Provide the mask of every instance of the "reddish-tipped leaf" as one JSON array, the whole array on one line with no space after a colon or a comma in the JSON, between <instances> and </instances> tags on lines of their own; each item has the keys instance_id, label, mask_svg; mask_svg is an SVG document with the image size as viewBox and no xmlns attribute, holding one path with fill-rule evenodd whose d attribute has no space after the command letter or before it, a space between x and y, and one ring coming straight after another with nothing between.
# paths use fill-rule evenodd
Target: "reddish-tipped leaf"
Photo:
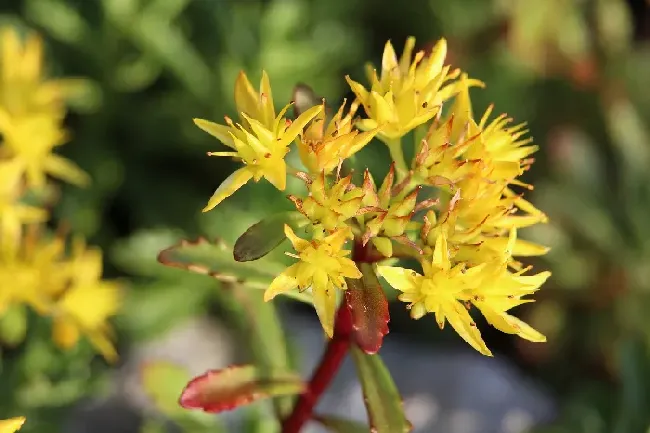
<instances>
[{"instance_id":1,"label":"reddish-tipped leaf","mask_svg":"<svg viewBox=\"0 0 650 433\"><path fill-rule=\"evenodd\" d=\"M289 373L283 373L261 376L259 372L254 366L248 365L241 366L231 366L221 370L211 370L189 382L183 391L179 402L181 406L187 409L200 409L206 412L215 413L234 409L240 406L245 405L260 399L283 395L300 394L304 389L304 384L297 375Z\"/></svg>"},{"instance_id":2,"label":"reddish-tipped leaf","mask_svg":"<svg viewBox=\"0 0 650 433\"><path fill-rule=\"evenodd\" d=\"M373 267L369 264L361 263L360 269L363 275L361 279L351 279L347 280L348 288L345 292L346 301L352 315L353 327L353 336L358 347L368 354L374 354L380 349L385 335L389 332L388 323L390 319L387 300Z\"/></svg>"}]
</instances>

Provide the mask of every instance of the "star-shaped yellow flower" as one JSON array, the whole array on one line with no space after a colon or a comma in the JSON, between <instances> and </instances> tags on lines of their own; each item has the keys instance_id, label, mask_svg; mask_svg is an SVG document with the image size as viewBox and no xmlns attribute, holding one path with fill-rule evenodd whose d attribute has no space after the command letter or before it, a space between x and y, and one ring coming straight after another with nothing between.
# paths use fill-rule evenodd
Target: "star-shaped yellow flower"
<instances>
[{"instance_id":1,"label":"star-shaped yellow flower","mask_svg":"<svg viewBox=\"0 0 650 433\"><path fill-rule=\"evenodd\" d=\"M351 259L347 257L351 251L342 249L350 234L349 228L340 229L325 237L308 241L297 236L289 226L285 224L285 234L298 254L299 262L292 265L274 279L264 294L265 301L269 301L279 294L293 290L297 288L302 291L311 288L315 308L324 330L332 338L335 312L337 300L337 289L347 289L345 278L359 279L362 274Z\"/></svg>"},{"instance_id":2,"label":"star-shaped yellow flower","mask_svg":"<svg viewBox=\"0 0 650 433\"><path fill-rule=\"evenodd\" d=\"M452 267L445 235L441 233L437 240L431 262L422 261L424 276L413 270L399 267L385 266L378 266L378 273L394 288L402 292L399 296L400 301L408 302L412 317L417 320L428 312L433 313L440 328L444 327L445 321L449 321L454 330L468 343L483 355L493 356L485 344L477 327L464 304L459 299L464 291L468 288L463 264L459 264Z\"/></svg>"},{"instance_id":3,"label":"star-shaped yellow flower","mask_svg":"<svg viewBox=\"0 0 650 433\"><path fill-rule=\"evenodd\" d=\"M346 77L351 88L363 106L369 118L358 122L359 127L365 130L371 130L384 125L378 137L387 142L400 138L416 127L430 120L439 113L442 103L455 95L458 91L456 84L448 82L458 77L459 71L450 72L450 66L444 66L447 49L446 41L442 39L435 46L427 58L422 50L411 57L416 39L408 38L402 56L398 61L394 48L389 40L385 45L380 76L370 67L371 88L367 90L363 85ZM483 85L479 80L469 80L470 85Z\"/></svg>"},{"instance_id":4,"label":"star-shaped yellow flower","mask_svg":"<svg viewBox=\"0 0 650 433\"><path fill-rule=\"evenodd\" d=\"M197 126L219 139L234 150L225 152L210 152L209 156L224 156L236 158L242 161L245 165L230 175L218 188L209 201L203 212L211 210L253 178L256 183L263 177L281 191L285 189L287 172L284 158L289 151L289 146L302 130L307 123L322 110L322 106L315 106L301 114L295 121L291 122L283 117L290 105L286 105L274 120L271 128L242 112L242 116L248 123L250 130L240 124L233 124L231 120L227 118L228 127L200 119L194 119Z\"/></svg>"},{"instance_id":5,"label":"star-shaped yellow flower","mask_svg":"<svg viewBox=\"0 0 650 433\"><path fill-rule=\"evenodd\" d=\"M325 120L326 116L325 105L323 101L323 108L314 118L301 135L298 147L301 160L310 173L317 174L321 172L330 173L344 160L355 154L370 142L381 129L376 128L362 133L353 127L354 116L358 108L358 102L354 102L345 116L343 115L345 100L338 111L326 125Z\"/></svg>"}]
</instances>

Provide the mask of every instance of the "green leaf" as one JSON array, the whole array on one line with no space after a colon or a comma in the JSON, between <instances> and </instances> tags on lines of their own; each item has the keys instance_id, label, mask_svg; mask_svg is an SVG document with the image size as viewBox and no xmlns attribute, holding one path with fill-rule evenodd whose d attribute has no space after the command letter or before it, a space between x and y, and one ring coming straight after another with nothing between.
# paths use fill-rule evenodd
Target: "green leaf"
<instances>
[{"instance_id":1,"label":"green leaf","mask_svg":"<svg viewBox=\"0 0 650 433\"><path fill-rule=\"evenodd\" d=\"M352 353L356 368L358 377L361 383L366 407L372 432L381 433L409 433L413 427L406 418L403 410L401 397L394 383L390 374L379 355L367 355L357 348L353 346Z\"/></svg>"},{"instance_id":2,"label":"green leaf","mask_svg":"<svg viewBox=\"0 0 650 433\"><path fill-rule=\"evenodd\" d=\"M211 370L189 382L183 391L180 400L181 406L187 409L200 409L209 413L217 413L233 409L260 399L276 396L297 394L303 392L305 386L299 376L293 373L277 372L270 375L263 374L254 366L248 365L232 366L219 370Z\"/></svg>"},{"instance_id":3,"label":"green leaf","mask_svg":"<svg viewBox=\"0 0 650 433\"><path fill-rule=\"evenodd\" d=\"M203 238L193 241L185 240L160 252L158 256L158 261L165 266L175 267L210 276L222 282L242 284L247 287L265 290L276 276L285 270L285 266L279 263L268 260L263 260L255 263L235 261L229 246L221 240L210 242ZM304 302L311 303L311 294L295 291L285 295Z\"/></svg>"},{"instance_id":4,"label":"green leaf","mask_svg":"<svg viewBox=\"0 0 650 433\"><path fill-rule=\"evenodd\" d=\"M308 224L309 220L303 215L296 211L280 213L266 218L253 225L243 234L236 241L233 252L235 260L239 262L253 261L261 258L280 245L286 238L284 231L285 224L290 226L295 230Z\"/></svg>"},{"instance_id":5,"label":"green leaf","mask_svg":"<svg viewBox=\"0 0 650 433\"><path fill-rule=\"evenodd\" d=\"M229 303L228 307L233 310L232 319L240 329L241 338L246 338L256 364L262 374L269 374L275 371L286 371L291 369L286 338L274 304L269 302L264 302L263 297L240 286L235 286L229 293L229 298L235 301ZM287 416L292 406L292 399L288 397L281 397L274 400L276 411L280 417Z\"/></svg>"},{"instance_id":6,"label":"green leaf","mask_svg":"<svg viewBox=\"0 0 650 433\"><path fill-rule=\"evenodd\" d=\"M136 341L148 340L157 336L170 329L181 321L204 313L208 307L208 301L214 292L216 283L209 279L205 279L198 275L181 273L184 277L177 280L161 280L148 284L137 284L132 286L128 292L124 308L116 320L120 329L128 333L130 337ZM193 290L186 290L189 286Z\"/></svg>"},{"instance_id":7,"label":"green leaf","mask_svg":"<svg viewBox=\"0 0 650 433\"><path fill-rule=\"evenodd\" d=\"M156 361L142 365L141 373L141 382L145 392L153 402L158 410L182 427L184 431L201 432L206 431L220 431L218 420L212 416L201 412L187 411L179 405L179 398L184 388L191 377L185 368L165 361Z\"/></svg>"},{"instance_id":8,"label":"green leaf","mask_svg":"<svg viewBox=\"0 0 650 433\"><path fill-rule=\"evenodd\" d=\"M368 426L355 421L343 419L335 417L329 416L315 416L314 420L318 422L322 425L328 430L333 433L367 433L369 430Z\"/></svg>"},{"instance_id":9,"label":"green leaf","mask_svg":"<svg viewBox=\"0 0 650 433\"><path fill-rule=\"evenodd\" d=\"M378 352L383 342L383 337L390 331L387 324L390 319L387 300L378 278L371 264L361 264L362 278L358 279L347 279L348 288L345 292L346 301L352 315L355 342L365 353L372 354Z\"/></svg>"}]
</instances>

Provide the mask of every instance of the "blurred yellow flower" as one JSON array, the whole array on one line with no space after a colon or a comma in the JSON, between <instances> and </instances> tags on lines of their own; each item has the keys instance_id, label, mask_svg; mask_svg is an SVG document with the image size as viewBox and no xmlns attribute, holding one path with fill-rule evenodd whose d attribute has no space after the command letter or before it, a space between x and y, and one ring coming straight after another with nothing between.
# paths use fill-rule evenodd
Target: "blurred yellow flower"
<instances>
[{"instance_id":1,"label":"blurred yellow flower","mask_svg":"<svg viewBox=\"0 0 650 433\"><path fill-rule=\"evenodd\" d=\"M54 148L63 144L67 141L66 135L61 129L58 120L52 117L43 115L36 115L18 119L12 119L0 111L0 130L3 134L4 141L0 147L0 154L6 158L12 158L19 162L26 177L26 183L28 187L41 187L45 185L46 174L54 177L81 186L89 184L89 176L75 164L62 157L52 153Z\"/></svg>"},{"instance_id":2,"label":"blurred yellow flower","mask_svg":"<svg viewBox=\"0 0 650 433\"><path fill-rule=\"evenodd\" d=\"M78 91L83 82L78 79L69 79L47 80L43 75L43 51L41 38L34 34L29 34L23 44L17 31L13 28L5 27L0 30L0 109L4 114L13 118L28 117L34 115L42 115L51 116L61 120L63 116L63 105L64 101Z\"/></svg>"},{"instance_id":3,"label":"blurred yellow flower","mask_svg":"<svg viewBox=\"0 0 650 433\"><path fill-rule=\"evenodd\" d=\"M332 338L335 312L337 301L337 288L343 290L347 288L346 278L360 278L362 274L352 260L347 257L351 252L342 248L351 234L349 228L340 229L329 235L321 238L308 241L297 236L289 226L285 224L285 234L299 255L293 256L301 261L292 265L274 279L264 294L265 301L269 301L278 295L295 289L304 290L311 288L313 296L313 303L324 330L328 336Z\"/></svg>"},{"instance_id":4,"label":"blurred yellow flower","mask_svg":"<svg viewBox=\"0 0 650 433\"><path fill-rule=\"evenodd\" d=\"M53 339L60 347L67 349L76 345L81 335L85 335L93 345L109 362L117 361L117 354L111 340L112 332L107 320L116 314L120 306L121 300L121 293L120 286L114 282L101 280L102 270L102 257L100 249L86 249L83 242L77 242L72 260L66 263L70 278L68 287L54 307L54 316Z\"/></svg>"},{"instance_id":5,"label":"blurred yellow flower","mask_svg":"<svg viewBox=\"0 0 650 433\"><path fill-rule=\"evenodd\" d=\"M48 239L40 237L40 233L32 229L24 235L19 250L10 245L2 245L0 252L0 286L4 288L0 293L0 314L13 303L27 303L41 315L46 315L50 313L52 304L52 297L57 295L64 290L66 282L66 276L61 264L63 259L64 245L62 239L55 237Z\"/></svg>"},{"instance_id":6,"label":"blurred yellow flower","mask_svg":"<svg viewBox=\"0 0 650 433\"><path fill-rule=\"evenodd\" d=\"M0 420L0 433L14 433L20 429L26 421L25 417L17 417L4 420Z\"/></svg>"},{"instance_id":7,"label":"blurred yellow flower","mask_svg":"<svg viewBox=\"0 0 650 433\"><path fill-rule=\"evenodd\" d=\"M364 132L360 132L353 127L354 121L353 117L358 109L358 102L354 102L347 114L343 116L345 100L338 111L326 126L325 118L326 118L325 104L323 101L323 108L314 118L301 135L298 147L301 160L310 173L315 174L323 172L328 175L344 160L350 157L367 145L382 128L377 128Z\"/></svg>"},{"instance_id":8,"label":"blurred yellow flower","mask_svg":"<svg viewBox=\"0 0 650 433\"><path fill-rule=\"evenodd\" d=\"M209 152L209 156L225 156L240 159L245 165L233 173L219 186L202 212L206 212L212 209L248 182L251 178L257 183L263 176L279 190L283 191L286 186L287 167L284 159L289 150L289 146L308 122L322 110L322 106L315 106L301 114L293 123L283 117L290 105L287 105L278 115L270 128L258 120L241 113L251 127L252 133L240 124L235 125L227 118L229 125L226 129L230 138L221 140L226 145L231 147L234 151L220 152ZM195 123L202 129L212 134L223 126L199 119L195 119Z\"/></svg>"}]
</instances>

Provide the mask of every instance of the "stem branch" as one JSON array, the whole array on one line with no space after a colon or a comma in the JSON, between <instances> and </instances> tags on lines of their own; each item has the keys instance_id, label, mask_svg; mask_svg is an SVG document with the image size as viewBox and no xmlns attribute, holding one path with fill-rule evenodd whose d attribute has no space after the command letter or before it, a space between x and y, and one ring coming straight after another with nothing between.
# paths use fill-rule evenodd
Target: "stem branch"
<instances>
[{"instance_id":1,"label":"stem branch","mask_svg":"<svg viewBox=\"0 0 650 433\"><path fill-rule=\"evenodd\" d=\"M401 143L401 139L391 139L386 142L389 149L390 155L395 163L396 172L397 176L397 181L400 182L405 178L409 170L405 160Z\"/></svg>"},{"instance_id":2,"label":"stem branch","mask_svg":"<svg viewBox=\"0 0 650 433\"><path fill-rule=\"evenodd\" d=\"M352 317L346 302L342 302L338 310L333 337L328 344L326 350L309 383L305 392L301 394L290 416L283 421L282 428L282 433L299 433L302 427L312 416L315 405L339 369L343 360L351 345Z\"/></svg>"}]
</instances>

